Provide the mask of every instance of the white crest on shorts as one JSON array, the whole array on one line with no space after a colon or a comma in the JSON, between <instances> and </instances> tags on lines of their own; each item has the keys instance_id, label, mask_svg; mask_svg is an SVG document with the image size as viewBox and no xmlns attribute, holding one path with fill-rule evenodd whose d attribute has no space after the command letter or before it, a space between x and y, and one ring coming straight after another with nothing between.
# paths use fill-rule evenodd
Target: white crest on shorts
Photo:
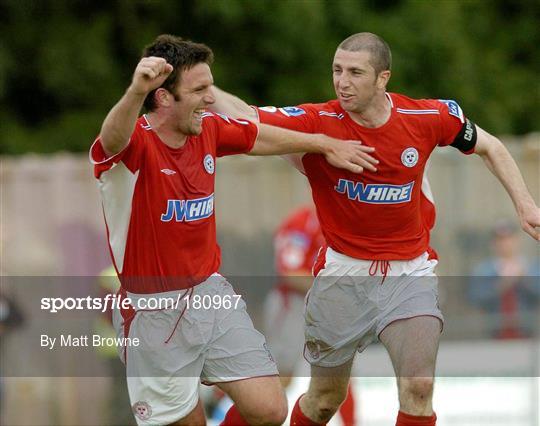
<instances>
[{"instance_id":1,"label":"white crest on shorts","mask_svg":"<svg viewBox=\"0 0 540 426\"><path fill-rule=\"evenodd\" d=\"M203 164L205 169L209 174L213 174L215 169L214 164L214 160L211 154L207 154L204 159Z\"/></svg>"},{"instance_id":2,"label":"white crest on shorts","mask_svg":"<svg viewBox=\"0 0 540 426\"><path fill-rule=\"evenodd\" d=\"M413 147L410 147L405 149L402 153L401 158L403 165L410 168L415 166L418 162L419 156L417 149Z\"/></svg>"},{"instance_id":3,"label":"white crest on shorts","mask_svg":"<svg viewBox=\"0 0 540 426\"><path fill-rule=\"evenodd\" d=\"M306 347L308 350L311 356L314 360L318 359L320 356L320 346L317 342L313 341L307 341L306 343Z\"/></svg>"},{"instance_id":4,"label":"white crest on shorts","mask_svg":"<svg viewBox=\"0 0 540 426\"><path fill-rule=\"evenodd\" d=\"M132 409L135 416L141 420L147 420L151 417L152 413L152 411L151 407L147 402L143 401L139 401L134 404L133 403Z\"/></svg>"}]
</instances>

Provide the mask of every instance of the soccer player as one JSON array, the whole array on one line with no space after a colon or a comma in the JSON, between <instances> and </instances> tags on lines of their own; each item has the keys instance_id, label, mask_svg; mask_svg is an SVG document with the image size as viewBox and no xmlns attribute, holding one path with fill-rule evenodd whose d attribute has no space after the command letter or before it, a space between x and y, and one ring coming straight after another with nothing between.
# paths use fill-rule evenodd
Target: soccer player
<instances>
[{"instance_id":1,"label":"soccer player","mask_svg":"<svg viewBox=\"0 0 540 426\"><path fill-rule=\"evenodd\" d=\"M207 46L183 40L174 36L162 35L146 48L126 92L105 118L100 135L91 147L90 154L101 193L111 255L122 285L122 294L129 304L114 312L113 321L118 334L130 338L133 343L124 347L121 356L126 364L128 389L133 411L139 425L165 425L206 424L198 393L199 380L216 384L235 401L223 424L281 424L287 415L286 401L278 379L276 366L266 347L265 339L253 326L243 302L219 273L220 253L216 240L214 208L215 160L220 156L244 153L265 155L307 151L323 153L332 164L345 167L353 172L365 167L374 169L373 149L351 141L346 143L321 135L309 135L233 119L205 111L213 102L211 65L213 54ZM143 104L149 113L138 117Z\"/></svg>"},{"instance_id":2,"label":"soccer player","mask_svg":"<svg viewBox=\"0 0 540 426\"><path fill-rule=\"evenodd\" d=\"M436 417L432 407L435 362L443 319L437 303L436 256L429 246L429 227L421 205L427 196L422 187L425 165L432 151L439 146L451 146L466 154L478 154L503 185L513 201L523 230L535 239L539 240L540 211L532 198L514 161L502 143L468 119L457 103L450 100L415 100L400 94L385 92L391 73L391 53L387 43L375 34L359 33L349 37L338 46L332 64L333 83L337 99L324 103L281 108L267 107L252 109L236 97L218 90L215 109L292 129L315 133L321 132L337 138L362 140L365 145L376 147L377 173L366 170L362 174L354 175L331 167L317 154L294 155L293 160L308 178L322 228L328 247L320 255L315 270L316 278L308 297L305 314L305 356L311 364L311 381L307 393L299 399L293 410L291 423L297 425L325 424L333 415L345 397L353 357L356 351L361 351L377 337L388 351L397 377L400 408L396 425L435 425Z\"/></svg>"},{"instance_id":3,"label":"soccer player","mask_svg":"<svg viewBox=\"0 0 540 426\"><path fill-rule=\"evenodd\" d=\"M313 282L312 273L312 268L319 250L325 243L316 212L313 206L303 206L294 210L281 222L274 238L274 250L276 271L279 278L277 284L267 296L264 307L264 332L270 349L278 367L282 384L285 388L290 384L293 373L300 362L304 362L301 355L304 341L303 322L304 299ZM355 424L355 403L351 387L349 387L346 399L339 409L339 414L344 425L350 426Z\"/></svg>"}]
</instances>

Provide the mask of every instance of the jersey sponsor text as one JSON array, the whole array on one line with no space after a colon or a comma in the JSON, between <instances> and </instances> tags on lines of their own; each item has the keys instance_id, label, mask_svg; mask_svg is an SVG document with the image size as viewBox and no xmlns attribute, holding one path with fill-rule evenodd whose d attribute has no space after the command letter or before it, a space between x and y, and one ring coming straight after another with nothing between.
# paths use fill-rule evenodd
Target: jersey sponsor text
<instances>
[{"instance_id":1,"label":"jersey sponsor text","mask_svg":"<svg viewBox=\"0 0 540 426\"><path fill-rule=\"evenodd\" d=\"M365 184L344 179L339 179L337 186L334 189L341 194L346 194L349 199L361 202L377 204L381 203L392 204L410 202L412 194L412 189L414 185L414 181L403 185L377 184Z\"/></svg>"},{"instance_id":2,"label":"jersey sponsor text","mask_svg":"<svg viewBox=\"0 0 540 426\"><path fill-rule=\"evenodd\" d=\"M174 217L176 222L192 221L199 220L210 217L213 213L214 198L214 194L209 195L209 196L197 199L189 200L185 200L169 199L167 202L167 207L166 212L161 215L161 221L169 223Z\"/></svg>"}]
</instances>

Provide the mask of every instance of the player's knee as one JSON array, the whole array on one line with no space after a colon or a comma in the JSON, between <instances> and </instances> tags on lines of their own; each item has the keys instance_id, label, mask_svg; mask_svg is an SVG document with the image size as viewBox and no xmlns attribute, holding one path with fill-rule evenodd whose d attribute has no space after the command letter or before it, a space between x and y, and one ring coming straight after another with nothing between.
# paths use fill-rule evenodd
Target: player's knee
<instances>
[{"instance_id":1,"label":"player's knee","mask_svg":"<svg viewBox=\"0 0 540 426\"><path fill-rule=\"evenodd\" d=\"M433 391L434 379L430 377L411 377L407 378L400 378L400 393L407 397L407 398L419 403L430 400Z\"/></svg>"},{"instance_id":2,"label":"player's knee","mask_svg":"<svg viewBox=\"0 0 540 426\"><path fill-rule=\"evenodd\" d=\"M258 406L253 406L249 407L248 412L242 413L246 421L251 425L257 426L258 425L276 425L276 426L284 424L288 414L287 400L284 396L271 403L258 404Z\"/></svg>"}]
</instances>

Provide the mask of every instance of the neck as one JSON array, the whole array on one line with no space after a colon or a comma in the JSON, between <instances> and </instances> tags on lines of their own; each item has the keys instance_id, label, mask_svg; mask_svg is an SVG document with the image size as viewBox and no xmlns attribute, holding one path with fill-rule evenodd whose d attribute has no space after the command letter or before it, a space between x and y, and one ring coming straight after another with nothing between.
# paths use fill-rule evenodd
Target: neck
<instances>
[{"instance_id":1,"label":"neck","mask_svg":"<svg viewBox=\"0 0 540 426\"><path fill-rule=\"evenodd\" d=\"M161 141L171 148L179 148L185 145L187 140L187 136L176 128L168 117L162 114L158 114L154 112L151 112L146 115L147 120L155 133L157 134Z\"/></svg>"},{"instance_id":2,"label":"neck","mask_svg":"<svg viewBox=\"0 0 540 426\"><path fill-rule=\"evenodd\" d=\"M360 111L347 111L352 120L364 127L369 128L375 128L380 127L386 123L390 119L391 113L391 105L384 92L383 92L375 97L370 104Z\"/></svg>"}]
</instances>

